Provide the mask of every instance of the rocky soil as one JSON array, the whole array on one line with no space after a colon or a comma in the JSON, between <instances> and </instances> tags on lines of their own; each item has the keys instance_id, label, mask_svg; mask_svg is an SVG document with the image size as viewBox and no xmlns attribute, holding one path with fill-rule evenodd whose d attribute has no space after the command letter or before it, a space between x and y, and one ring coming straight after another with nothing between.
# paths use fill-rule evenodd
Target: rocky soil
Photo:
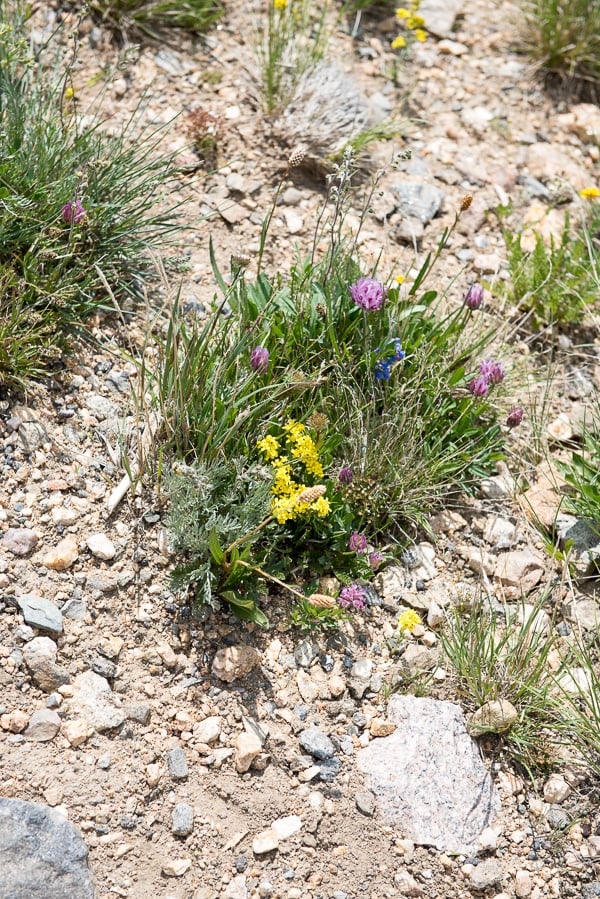
<instances>
[{"instance_id":1,"label":"rocky soil","mask_svg":"<svg viewBox=\"0 0 600 899\"><path fill-rule=\"evenodd\" d=\"M415 819L427 827L461 799L452 775L436 779L435 725L424 750L414 755L392 743L406 712L394 702L419 673L430 673L428 696L459 701L437 637L447 605L484 587L509 602L549 587L564 629L597 627L596 588L565 582L545 552L532 518L551 524L560 501L545 467L523 471L517 459L535 431L530 423L514 439L511 467L482 483L480 497L431 521L438 542L420 544L381 576L367 611L335 633L307 637L278 625L265 635L223 618L205 618L170 591L164 499L148 480L108 514L107 501L124 473L117 449L123 434L133 433L136 368L109 348L83 347L54 380L25 397L2 399L0 470L0 796L49 805L81 830L98 896L191 899L406 897L590 897L600 895L600 820L575 769L540 783L538 793L503 758L487 754L481 782L491 794L476 840L464 835L469 805L453 817L442 837L415 839L390 811L367 772L364 752L373 746L390 745L383 769L401 775ZM600 109L553 100L541 90L525 58L512 50L517 8L488 0L462 5L454 1L423 12L436 37L416 47L395 88L391 81L393 22L364 16L355 42L340 29L333 40L333 55L353 76L373 109L399 113L408 93L413 117L404 138L372 149L377 168L408 147L413 157L385 173L360 237L364 264L382 254L383 269L408 275L416 255L434 246L466 193L475 196L438 271L439 287L459 295L472 279L507 280L506 249L494 208L511 204L514 228L536 225L556 234L562 227L563 202L577 216L578 190L597 180ZM108 127L127 118L143 97L143 117L149 124L174 120L168 140L187 167L179 185L189 232L184 302L199 315L213 297L207 238L212 235L219 263L227 272L231 252L255 256L263 217L286 170L289 149L260 112L250 40L259 6L228 1L226 16L205 42L116 48L108 34L85 20L75 94L82 107L94 90L90 77L102 68L112 76L102 102ZM322 183L301 172L282 185L265 259L267 271L309 246L324 196ZM554 348L561 372L550 400L554 452L578 431L583 405L597 392L600 371L594 345L577 352L566 338ZM539 401L545 390L533 376L545 363L515 334L508 353L515 369L515 399ZM220 119L215 168L206 172L189 147L189 113L201 109ZM420 609L427 624L394 654L395 620L404 605ZM506 321L512 312L497 298L485 308L490 321ZM34 28L50 28L59 11L45 6L37 11ZM576 546L582 571L587 571L589 542L583 536ZM269 610L273 622L286 620L275 596ZM576 522L561 522L566 535Z\"/></svg>"}]
</instances>

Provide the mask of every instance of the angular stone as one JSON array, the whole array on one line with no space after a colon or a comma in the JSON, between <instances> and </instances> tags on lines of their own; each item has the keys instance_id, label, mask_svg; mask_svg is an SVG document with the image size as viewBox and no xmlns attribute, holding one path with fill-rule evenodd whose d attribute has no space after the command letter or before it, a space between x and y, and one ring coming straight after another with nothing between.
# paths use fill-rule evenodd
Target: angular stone
<instances>
[{"instance_id":1,"label":"angular stone","mask_svg":"<svg viewBox=\"0 0 600 899\"><path fill-rule=\"evenodd\" d=\"M398 197L398 212L404 216L416 219L425 225L440 211L444 204L445 196L441 190L434 186L419 182L406 182L394 185L394 190Z\"/></svg>"},{"instance_id":2,"label":"angular stone","mask_svg":"<svg viewBox=\"0 0 600 899\"><path fill-rule=\"evenodd\" d=\"M400 892L400 894L408 899L417 899L417 898L425 895L424 890L407 870L400 870L394 877L394 883Z\"/></svg>"},{"instance_id":3,"label":"angular stone","mask_svg":"<svg viewBox=\"0 0 600 899\"><path fill-rule=\"evenodd\" d=\"M42 563L45 567L58 571L64 571L71 567L78 558L78 541L74 536L70 535L60 541L54 549L49 551L43 558Z\"/></svg>"},{"instance_id":4,"label":"angular stone","mask_svg":"<svg viewBox=\"0 0 600 899\"><path fill-rule=\"evenodd\" d=\"M38 543L38 536L33 530L26 528L8 528L3 535L0 541L3 548L18 556L25 556L32 552L36 547Z\"/></svg>"},{"instance_id":5,"label":"angular stone","mask_svg":"<svg viewBox=\"0 0 600 899\"><path fill-rule=\"evenodd\" d=\"M551 804L559 804L565 800L571 792L571 788L564 778L558 774L554 774L549 777L544 786L543 791L544 800Z\"/></svg>"},{"instance_id":6,"label":"angular stone","mask_svg":"<svg viewBox=\"0 0 600 899\"><path fill-rule=\"evenodd\" d=\"M545 560L540 554L529 549L511 551L503 554L498 559L494 576L506 586L519 588L523 593L530 592L540 581L544 572Z\"/></svg>"},{"instance_id":7,"label":"angular stone","mask_svg":"<svg viewBox=\"0 0 600 899\"><path fill-rule=\"evenodd\" d=\"M0 798L0 842L2 862L0 866L0 896L15 899L93 899L94 889L87 865L88 852L78 829L56 811L39 804L13 799Z\"/></svg>"},{"instance_id":8,"label":"angular stone","mask_svg":"<svg viewBox=\"0 0 600 899\"><path fill-rule=\"evenodd\" d=\"M61 726L61 720L58 714L54 711L50 709L39 709L34 712L30 719L29 724L24 734L25 738L33 741L44 742L50 741L59 733Z\"/></svg>"},{"instance_id":9,"label":"angular stone","mask_svg":"<svg viewBox=\"0 0 600 899\"><path fill-rule=\"evenodd\" d=\"M367 817L373 817L375 810L375 796L369 791L359 791L355 797L355 803L359 812Z\"/></svg>"},{"instance_id":10,"label":"angular stone","mask_svg":"<svg viewBox=\"0 0 600 899\"><path fill-rule=\"evenodd\" d=\"M236 769L239 773L243 773L249 770L253 762L262 751L263 745L259 737L254 733L244 730L238 734L234 742L235 756L234 760Z\"/></svg>"},{"instance_id":11,"label":"angular stone","mask_svg":"<svg viewBox=\"0 0 600 899\"><path fill-rule=\"evenodd\" d=\"M564 606L564 611L569 620L576 622L583 630L592 631L596 630L600 625L600 604L593 599L584 597L575 599Z\"/></svg>"},{"instance_id":12,"label":"angular stone","mask_svg":"<svg viewBox=\"0 0 600 899\"><path fill-rule=\"evenodd\" d=\"M595 104L589 103L581 103L570 107L569 112L556 117L557 125L576 135L582 142L600 144L600 109Z\"/></svg>"},{"instance_id":13,"label":"angular stone","mask_svg":"<svg viewBox=\"0 0 600 899\"><path fill-rule=\"evenodd\" d=\"M464 0L423 0L419 8L419 13L425 19L426 27L429 33L439 38L451 38L454 34L453 28L456 17L461 13L464 7Z\"/></svg>"},{"instance_id":14,"label":"angular stone","mask_svg":"<svg viewBox=\"0 0 600 899\"><path fill-rule=\"evenodd\" d=\"M133 703L124 706L124 711L128 719L136 722L146 727L150 723L151 717L151 709L149 705L145 703Z\"/></svg>"},{"instance_id":15,"label":"angular stone","mask_svg":"<svg viewBox=\"0 0 600 899\"><path fill-rule=\"evenodd\" d=\"M298 691L304 702L309 704L314 702L319 696L319 687L314 682L309 674L302 668L297 671L296 679Z\"/></svg>"},{"instance_id":16,"label":"angular stone","mask_svg":"<svg viewBox=\"0 0 600 899\"><path fill-rule=\"evenodd\" d=\"M33 627L50 632L50 633L61 634L63 630L63 620L61 612L55 604L33 593L29 593L17 597L17 603L27 624Z\"/></svg>"},{"instance_id":17,"label":"angular stone","mask_svg":"<svg viewBox=\"0 0 600 899\"><path fill-rule=\"evenodd\" d=\"M488 859L481 862L473 868L469 875L470 885L476 890L482 892L494 886L500 885L505 876L503 864L495 859Z\"/></svg>"},{"instance_id":18,"label":"angular stone","mask_svg":"<svg viewBox=\"0 0 600 899\"><path fill-rule=\"evenodd\" d=\"M171 819L171 831L174 835L182 837L188 836L193 832L194 822L194 810L188 803L179 803L173 808Z\"/></svg>"},{"instance_id":19,"label":"angular stone","mask_svg":"<svg viewBox=\"0 0 600 899\"><path fill-rule=\"evenodd\" d=\"M278 849L279 842L274 832L270 829L269 829L260 833L253 839L252 848L255 855L262 855Z\"/></svg>"},{"instance_id":20,"label":"angular stone","mask_svg":"<svg viewBox=\"0 0 600 899\"><path fill-rule=\"evenodd\" d=\"M283 840L288 839L302 829L302 821L300 817L296 815L291 815L279 818L272 822L271 829L278 840Z\"/></svg>"},{"instance_id":21,"label":"angular stone","mask_svg":"<svg viewBox=\"0 0 600 899\"><path fill-rule=\"evenodd\" d=\"M398 828L407 837L421 845L433 846L442 851L466 854L476 851L479 834L490 824L500 806L493 782L483 764L478 745L467 733L462 712L455 704L430 699L393 695L388 704L387 717L398 725L393 735L372 742L357 754L358 766L365 776L367 786L375 795L380 816L385 823Z\"/></svg>"},{"instance_id":22,"label":"angular stone","mask_svg":"<svg viewBox=\"0 0 600 899\"><path fill-rule=\"evenodd\" d=\"M162 865L162 874L167 877L183 877L191 867L192 863L190 859L175 859L173 860L169 860Z\"/></svg>"},{"instance_id":23,"label":"angular stone","mask_svg":"<svg viewBox=\"0 0 600 899\"><path fill-rule=\"evenodd\" d=\"M512 725L518 720L519 714L515 707L507 700L494 700L484 703L470 718L468 726L469 733L476 735L487 732L498 733L503 733L509 730Z\"/></svg>"},{"instance_id":24,"label":"angular stone","mask_svg":"<svg viewBox=\"0 0 600 899\"><path fill-rule=\"evenodd\" d=\"M117 698L113 693L107 680L92 671L86 671L76 677L73 683L74 693L68 704L69 711L81 716L98 732L102 732L118 728L125 722L126 716L124 709L117 705Z\"/></svg>"},{"instance_id":25,"label":"angular stone","mask_svg":"<svg viewBox=\"0 0 600 899\"><path fill-rule=\"evenodd\" d=\"M369 730L370 729L371 736L376 737L383 737L388 736L396 730L396 723L379 718L374 718L371 722Z\"/></svg>"},{"instance_id":26,"label":"angular stone","mask_svg":"<svg viewBox=\"0 0 600 899\"><path fill-rule=\"evenodd\" d=\"M255 647L245 644L240 644L221 649L215 655L212 665L212 673L221 680L229 683L246 675L260 663L260 654Z\"/></svg>"},{"instance_id":27,"label":"angular stone","mask_svg":"<svg viewBox=\"0 0 600 899\"><path fill-rule=\"evenodd\" d=\"M316 758L322 760L333 758L335 754L335 748L331 740L321 731L316 727L312 726L302 731L299 736L300 745L311 755Z\"/></svg>"},{"instance_id":28,"label":"angular stone","mask_svg":"<svg viewBox=\"0 0 600 899\"><path fill-rule=\"evenodd\" d=\"M23 657L35 684L47 693L51 693L70 681L70 672L56 664L57 648L53 641L47 637L36 637L23 647Z\"/></svg>"},{"instance_id":29,"label":"angular stone","mask_svg":"<svg viewBox=\"0 0 600 899\"><path fill-rule=\"evenodd\" d=\"M535 480L531 487L518 497L519 504L526 515L534 523L538 522L549 531L553 526L562 501L560 493L565 486L565 482L556 469L548 462L544 462L536 469Z\"/></svg>"},{"instance_id":30,"label":"angular stone","mask_svg":"<svg viewBox=\"0 0 600 899\"><path fill-rule=\"evenodd\" d=\"M95 729L88 722L82 719L76 719L67 722L64 724L62 733L72 747L76 748L84 744L87 739L93 735Z\"/></svg>"}]
</instances>

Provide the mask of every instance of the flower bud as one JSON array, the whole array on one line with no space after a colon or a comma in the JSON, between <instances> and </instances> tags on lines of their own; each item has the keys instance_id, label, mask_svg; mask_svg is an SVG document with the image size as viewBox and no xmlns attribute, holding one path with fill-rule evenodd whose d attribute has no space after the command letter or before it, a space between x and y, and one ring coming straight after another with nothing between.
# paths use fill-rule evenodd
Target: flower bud
<instances>
[{"instance_id":1,"label":"flower bud","mask_svg":"<svg viewBox=\"0 0 600 899\"><path fill-rule=\"evenodd\" d=\"M519 426L522 422L524 415L524 411L523 407L519 406L513 406L509 411L506 421L506 425L510 428L514 428Z\"/></svg>"},{"instance_id":2,"label":"flower bud","mask_svg":"<svg viewBox=\"0 0 600 899\"><path fill-rule=\"evenodd\" d=\"M269 362L269 352L264 346L256 346L251 354L250 361L251 368L255 371L259 371L263 372L267 370Z\"/></svg>"},{"instance_id":3,"label":"flower bud","mask_svg":"<svg viewBox=\"0 0 600 899\"><path fill-rule=\"evenodd\" d=\"M466 306L471 310L475 310L480 308L483 302L484 292L482 286L477 283L472 285L471 285L465 294L463 299Z\"/></svg>"}]
</instances>

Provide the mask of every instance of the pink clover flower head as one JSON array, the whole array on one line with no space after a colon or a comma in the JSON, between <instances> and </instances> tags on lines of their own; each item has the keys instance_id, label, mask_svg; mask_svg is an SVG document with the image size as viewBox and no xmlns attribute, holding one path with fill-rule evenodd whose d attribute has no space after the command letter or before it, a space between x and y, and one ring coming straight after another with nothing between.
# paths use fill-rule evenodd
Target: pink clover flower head
<instances>
[{"instance_id":1,"label":"pink clover flower head","mask_svg":"<svg viewBox=\"0 0 600 899\"><path fill-rule=\"evenodd\" d=\"M369 554L368 558L370 566L373 571L377 571L379 568L383 560L383 553L376 551L374 551Z\"/></svg>"},{"instance_id":2,"label":"pink clover flower head","mask_svg":"<svg viewBox=\"0 0 600 899\"><path fill-rule=\"evenodd\" d=\"M481 398L486 396L489 390L489 384L487 378L483 375L481 375L471 380L467 386L469 391L474 397Z\"/></svg>"},{"instance_id":3,"label":"pink clover flower head","mask_svg":"<svg viewBox=\"0 0 600 899\"><path fill-rule=\"evenodd\" d=\"M258 346L253 349L250 358L250 365L253 370L263 372L267 370L269 362L269 352L264 346Z\"/></svg>"},{"instance_id":4,"label":"pink clover flower head","mask_svg":"<svg viewBox=\"0 0 600 899\"><path fill-rule=\"evenodd\" d=\"M353 300L360 307L368 311L377 311L381 309L385 300L385 288L380 282L373 278L368 277L364 277L357 280L350 288L350 293Z\"/></svg>"},{"instance_id":5,"label":"pink clover flower head","mask_svg":"<svg viewBox=\"0 0 600 899\"><path fill-rule=\"evenodd\" d=\"M338 479L339 483L345 486L351 484L354 478L354 474L352 468L349 466L343 466L340 470L338 474Z\"/></svg>"},{"instance_id":6,"label":"pink clover flower head","mask_svg":"<svg viewBox=\"0 0 600 899\"><path fill-rule=\"evenodd\" d=\"M476 283L469 287L463 297L464 303L470 310L476 310L480 308L483 302L484 292L483 288L480 284Z\"/></svg>"},{"instance_id":7,"label":"pink clover flower head","mask_svg":"<svg viewBox=\"0 0 600 899\"><path fill-rule=\"evenodd\" d=\"M342 588L338 597L338 604L343 608L347 608L351 607L357 610L361 610L364 609L366 602L366 591L357 584L352 584Z\"/></svg>"},{"instance_id":8,"label":"pink clover flower head","mask_svg":"<svg viewBox=\"0 0 600 899\"><path fill-rule=\"evenodd\" d=\"M86 211L82 203L78 198L74 198L66 203L62 208L61 213L62 219L68 224L79 224L86 215Z\"/></svg>"},{"instance_id":9,"label":"pink clover flower head","mask_svg":"<svg viewBox=\"0 0 600 899\"><path fill-rule=\"evenodd\" d=\"M350 550L359 554L365 553L367 549L367 540L364 535L356 531L354 531L350 536L348 545Z\"/></svg>"},{"instance_id":10,"label":"pink clover flower head","mask_svg":"<svg viewBox=\"0 0 600 899\"><path fill-rule=\"evenodd\" d=\"M505 376L504 368L501 363L495 360L483 360L480 365L480 374L487 380L488 384L497 384L502 382Z\"/></svg>"},{"instance_id":11,"label":"pink clover flower head","mask_svg":"<svg viewBox=\"0 0 600 899\"><path fill-rule=\"evenodd\" d=\"M513 406L509 411L506 420L506 425L510 428L514 428L519 426L522 422L524 415L524 411L523 407L519 406Z\"/></svg>"}]
</instances>

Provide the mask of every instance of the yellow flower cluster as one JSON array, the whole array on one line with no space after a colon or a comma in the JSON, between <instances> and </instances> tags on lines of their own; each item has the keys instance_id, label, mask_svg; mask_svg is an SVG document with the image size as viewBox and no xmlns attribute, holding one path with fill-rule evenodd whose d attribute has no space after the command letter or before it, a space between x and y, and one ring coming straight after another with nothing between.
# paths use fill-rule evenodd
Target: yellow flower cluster
<instances>
[{"instance_id":1,"label":"yellow flower cluster","mask_svg":"<svg viewBox=\"0 0 600 899\"><path fill-rule=\"evenodd\" d=\"M425 21L423 17L418 14L421 0L411 0L410 7L400 7L396 9L396 17L403 25L408 32L419 42L424 42L427 38L427 32L424 27ZM396 50L407 47L407 37L400 33L391 43L392 49Z\"/></svg>"},{"instance_id":2,"label":"yellow flower cluster","mask_svg":"<svg viewBox=\"0 0 600 899\"><path fill-rule=\"evenodd\" d=\"M580 196L585 199L591 199L600 198L600 188L593 186L591 187L587 187L579 191Z\"/></svg>"},{"instance_id":3,"label":"yellow flower cluster","mask_svg":"<svg viewBox=\"0 0 600 899\"><path fill-rule=\"evenodd\" d=\"M286 9L288 4L288 0L273 0L273 6L275 9L282 10Z\"/></svg>"},{"instance_id":4,"label":"yellow flower cluster","mask_svg":"<svg viewBox=\"0 0 600 899\"><path fill-rule=\"evenodd\" d=\"M323 477L323 468L319 460L317 449L304 424L290 419L283 428L287 455L282 455L280 441L270 435L257 442L257 448L267 461L271 462L273 474L271 513L278 523L282 524L306 514L314 513L321 517L327 516L331 509L329 501L322 494L310 501L304 501L303 495L310 495L309 486L294 480L293 474L293 462L297 461L303 465L306 473L319 478Z\"/></svg>"}]
</instances>

